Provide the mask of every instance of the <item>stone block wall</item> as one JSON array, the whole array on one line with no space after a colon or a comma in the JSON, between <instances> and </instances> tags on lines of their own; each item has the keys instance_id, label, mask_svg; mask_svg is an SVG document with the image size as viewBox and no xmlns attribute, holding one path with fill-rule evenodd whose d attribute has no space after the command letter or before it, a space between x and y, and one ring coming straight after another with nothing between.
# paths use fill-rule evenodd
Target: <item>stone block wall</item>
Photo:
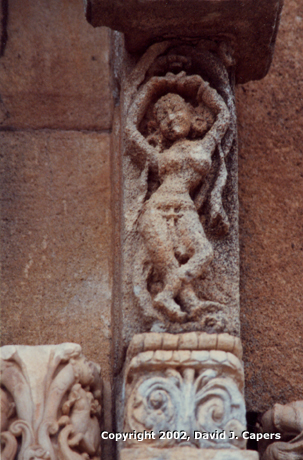
<instances>
[{"instance_id":1,"label":"stone block wall","mask_svg":"<svg viewBox=\"0 0 303 460\"><path fill-rule=\"evenodd\" d=\"M86 356L100 364L104 381L105 403L109 406L104 412L110 415L111 345L111 307L112 285L110 154L110 133L112 114L111 80L109 62L110 35L108 29L94 29L85 21L82 0L36 1L10 0L7 5L7 42L0 60L1 128L1 217L2 263L1 299L2 315L2 345L11 344L39 345L72 342L80 343Z\"/></svg>"}]
</instances>

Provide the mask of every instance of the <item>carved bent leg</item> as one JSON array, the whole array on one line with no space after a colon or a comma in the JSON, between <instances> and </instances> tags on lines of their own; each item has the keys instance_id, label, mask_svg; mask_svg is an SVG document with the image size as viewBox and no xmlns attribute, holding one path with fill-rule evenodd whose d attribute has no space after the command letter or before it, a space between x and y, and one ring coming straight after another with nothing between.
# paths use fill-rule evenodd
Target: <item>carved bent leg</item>
<instances>
[{"instance_id":1,"label":"carved bent leg","mask_svg":"<svg viewBox=\"0 0 303 460\"><path fill-rule=\"evenodd\" d=\"M275 404L273 408L264 413L260 419L258 425L259 431L263 434L272 432L272 436L262 437L258 444L258 448L261 460L298 460L303 458L303 400L293 402L283 405L279 404Z\"/></svg>"},{"instance_id":2,"label":"carved bent leg","mask_svg":"<svg viewBox=\"0 0 303 460\"><path fill-rule=\"evenodd\" d=\"M171 319L179 322L183 322L187 318L187 314L181 310L180 306L175 302L174 297L174 289L170 289L175 281L179 284L180 279L171 277L165 277L166 283L165 287L162 292L159 293L154 299L154 305L159 309L164 311Z\"/></svg>"},{"instance_id":3,"label":"carved bent leg","mask_svg":"<svg viewBox=\"0 0 303 460\"><path fill-rule=\"evenodd\" d=\"M222 309L222 305L218 302L210 301L200 300L197 296L192 285L187 283L181 290L179 294L179 298L181 302L186 308L189 312L188 319L199 319L202 312L210 312L208 313L216 312Z\"/></svg>"},{"instance_id":4,"label":"carved bent leg","mask_svg":"<svg viewBox=\"0 0 303 460\"><path fill-rule=\"evenodd\" d=\"M173 320L181 322L186 319L187 315L174 300L181 288L182 282L179 275L179 263L174 254L174 245L171 235L169 222L158 209L152 208L146 210L142 217L141 224L141 230L144 238L152 261L156 270L162 278L164 285L163 291L157 294L154 300L154 305L165 313Z\"/></svg>"},{"instance_id":5,"label":"carved bent leg","mask_svg":"<svg viewBox=\"0 0 303 460\"><path fill-rule=\"evenodd\" d=\"M188 256L190 256L187 262L183 264L179 271L182 282L189 283L203 274L204 274L206 270L213 258L213 250L212 246L206 237L198 216L197 211L188 210L183 212L183 216L178 219L177 226L177 232L179 236L180 242L184 244L188 249Z\"/></svg>"},{"instance_id":6,"label":"carved bent leg","mask_svg":"<svg viewBox=\"0 0 303 460\"><path fill-rule=\"evenodd\" d=\"M213 249L211 244L207 239L197 214L195 211L185 211L183 215L177 222L176 231L183 246L187 247L187 251L188 261L179 268L180 278L183 282L183 284L179 294L179 298L181 302L185 307L189 313L189 319L198 319L202 312L207 311L217 311L222 309L222 305L217 302L201 300L197 297L191 282L193 280L204 274L206 270L213 258Z\"/></svg>"}]
</instances>

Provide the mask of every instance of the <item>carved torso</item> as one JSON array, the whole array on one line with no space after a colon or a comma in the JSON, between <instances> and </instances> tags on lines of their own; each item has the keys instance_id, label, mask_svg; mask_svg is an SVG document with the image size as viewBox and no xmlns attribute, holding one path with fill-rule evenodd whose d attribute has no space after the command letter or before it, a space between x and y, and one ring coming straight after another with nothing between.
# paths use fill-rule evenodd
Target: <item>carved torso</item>
<instances>
[{"instance_id":1,"label":"carved torso","mask_svg":"<svg viewBox=\"0 0 303 460\"><path fill-rule=\"evenodd\" d=\"M211 156L209 152L205 151L195 142L188 140L180 140L168 149L159 154L158 155L160 181L162 182L161 187L161 192L180 193L186 193L192 191L207 174L211 165Z\"/></svg>"}]
</instances>

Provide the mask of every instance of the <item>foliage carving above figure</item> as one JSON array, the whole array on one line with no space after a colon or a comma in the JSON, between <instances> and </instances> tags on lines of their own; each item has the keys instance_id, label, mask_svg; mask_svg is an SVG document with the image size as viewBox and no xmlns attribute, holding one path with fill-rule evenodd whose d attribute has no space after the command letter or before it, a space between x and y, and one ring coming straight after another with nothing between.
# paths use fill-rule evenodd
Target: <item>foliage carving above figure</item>
<instances>
[{"instance_id":1,"label":"foliage carving above figure","mask_svg":"<svg viewBox=\"0 0 303 460\"><path fill-rule=\"evenodd\" d=\"M212 84L216 81L219 91L197 72L197 68L186 49L174 49L165 55L158 56L146 72L144 81L130 99L125 129L126 153L133 167L136 189L132 191L133 205L127 210L126 229L137 234L132 277L133 291L145 315L158 320L178 324L197 323L201 326L212 327L214 331L224 330L224 317L225 301L214 296L199 295L197 287L207 275L214 256L213 240L220 240L229 233L229 220L223 205L223 196L227 178L226 160L235 141L235 120L233 96L229 83L227 70L208 51L204 51L210 67L216 78L212 78ZM141 73L139 62L135 74Z\"/></svg>"}]
</instances>

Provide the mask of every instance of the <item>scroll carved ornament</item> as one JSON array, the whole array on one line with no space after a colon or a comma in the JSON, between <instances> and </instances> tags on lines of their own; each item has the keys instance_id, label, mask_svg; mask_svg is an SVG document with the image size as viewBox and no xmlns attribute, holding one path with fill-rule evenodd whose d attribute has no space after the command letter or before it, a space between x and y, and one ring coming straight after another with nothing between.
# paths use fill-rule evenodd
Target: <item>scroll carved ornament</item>
<instances>
[{"instance_id":1,"label":"scroll carved ornament","mask_svg":"<svg viewBox=\"0 0 303 460\"><path fill-rule=\"evenodd\" d=\"M228 47L222 42L215 52L209 50L204 42L199 50L187 46L174 46L170 43L162 43L151 48L137 65L130 77L125 92L125 103L127 110L125 133L125 146L127 179L126 188L126 245L131 244L133 266L131 278L132 289L146 320L153 324L161 322L168 331L177 332L195 328L223 332L227 323L228 297L211 287L211 269L217 271L212 261L219 256L219 240L225 240L229 232L230 222L224 206L224 192L228 180L227 159L234 147L236 136L234 99L228 69L232 67L233 61ZM200 292L203 284L209 285L205 292Z\"/></svg>"},{"instance_id":2,"label":"scroll carved ornament","mask_svg":"<svg viewBox=\"0 0 303 460\"><path fill-rule=\"evenodd\" d=\"M101 386L100 367L86 359L82 354L80 345L69 343L59 345L39 346L34 347L26 346L6 346L1 348L1 436L2 458L6 460L14 460L17 452L17 460L35 459L66 460L86 460L100 458L100 432L99 423L101 408L100 404L101 392Z\"/></svg>"},{"instance_id":3,"label":"scroll carved ornament","mask_svg":"<svg viewBox=\"0 0 303 460\"><path fill-rule=\"evenodd\" d=\"M259 443L259 451L261 460L301 460L303 457L303 401L296 401L285 405L275 404L273 408L269 410L262 416L259 424L259 428L262 433L280 433L281 439L277 441L262 439Z\"/></svg>"},{"instance_id":4,"label":"scroll carved ornament","mask_svg":"<svg viewBox=\"0 0 303 460\"><path fill-rule=\"evenodd\" d=\"M196 341L196 349L186 349L186 338L176 346L172 343L177 336L153 333L133 337L137 345L130 350L125 376L125 408L124 431L129 432L134 430L138 432L151 431L155 432L155 439L148 439L144 441L154 448L163 448L187 445L200 448L228 449L233 448L245 449L245 441L241 435L245 428L245 409L243 393L244 378L242 364L234 354L228 351L234 348L236 338L224 334L220 342L220 334L214 337L208 336L208 344L222 343L217 349L207 349L207 334L190 333L185 335ZM215 439L195 438L194 431L214 433L217 431L226 433L223 439ZM188 438L168 439L160 439L161 431L175 431L186 432ZM127 447L141 447L137 440L127 440ZM135 348L143 341L145 350L134 355ZM235 433L235 438L229 439L230 430Z\"/></svg>"}]
</instances>

